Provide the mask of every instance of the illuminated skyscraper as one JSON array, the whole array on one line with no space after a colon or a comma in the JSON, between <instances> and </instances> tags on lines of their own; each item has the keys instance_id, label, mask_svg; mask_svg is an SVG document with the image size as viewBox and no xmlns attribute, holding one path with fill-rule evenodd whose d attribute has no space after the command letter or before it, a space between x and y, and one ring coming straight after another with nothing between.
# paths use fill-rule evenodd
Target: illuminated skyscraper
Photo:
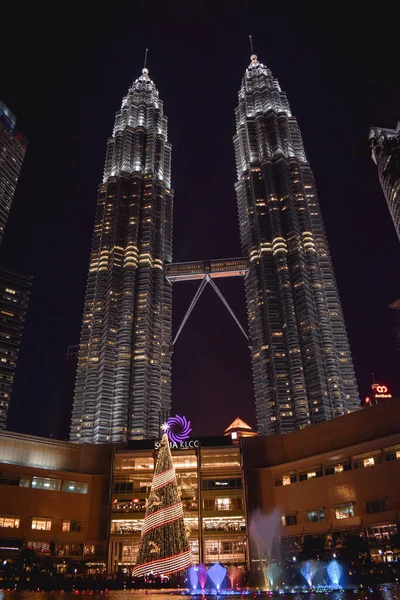
<instances>
[{"instance_id":1,"label":"illuminated skyscraper","mask_svg":"<svg viewBox=\"0 0 400 600\"><path fill-rule=\"evenodd\" d=\"M243 254L249 257L250 269L245 282L250 330L258 428L260 434L283 433L359 409L359 396L343 317L313 175L305 154L300 131L285 94L269 69L252 56L239 92L239 104L236 110L236 133L234 140L237 169L236 189Z\"/></svg>"},{"instance_id":2,"label":"illuminated skyscraper","mask_svg":"<svg viewBox=\"0 0 400 600\"><path fill-rule=\"evenodd\" d=\"M23 135L16 129L16 118L4 103L0 101L0 245L2 240L8 217L22 165L27 146L27 142Z\"/></svg>"},{"instance_id":3,"label":"illuminated skyscraper","mask_svg":"<svg viewBox=\"0 0 400 600\"><path fill-rule=\"evenodd\" d=\"M163 104L146 68L133 84L116 115L113 133L108 141L103 181L99 188L82 330L70 437L72 441L87 443L115 442L131 439L159 437L161 424L169 414L170 394L171 283L164 278L164 264L171 261L172 229L171 148L167 138L167 119L163 114Z\"/></svg>"},{"instance_id":4,"label":"illuminated skyscraper","mask_svg":"<svg viewBox=\"0 0 400 600\"><path fill-rule=\"evenodd\" d=\"M375 127L370 129L370 138L372 157L378 168L378 175L397 234L400 240L400 121L395 129L386 129Z\"/></svg>"},{"instance_id":5,"label":"illuminated skyscraper","mask_svg":"<svg viewBox=\"0 0 400 600\"><path fill-rule=\"evenodd\" d=\"M27 310L32 281L32 277L19 274L0 268L0 429L5 429L17 362Z\"/></svg>"}]
</instances>

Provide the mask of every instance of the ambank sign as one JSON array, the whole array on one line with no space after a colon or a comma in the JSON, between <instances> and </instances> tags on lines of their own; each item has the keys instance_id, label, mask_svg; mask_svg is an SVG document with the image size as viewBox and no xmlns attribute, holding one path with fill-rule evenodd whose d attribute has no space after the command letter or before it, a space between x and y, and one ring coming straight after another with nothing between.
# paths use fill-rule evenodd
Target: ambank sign
<instances>
[{"instance_id":1,"label":"ambank sign","mask_svg":"<svg viewBox=\"0 0 400 600\"><path fill-rule=\"evenodd\" d=\"M375 399L388 398L392 398L392 394L389 391L387 386L379 384L374 383L372 386L373 394Z\"/></svg>"},{"instance_id":2,"label":"ambank sign","mask_svg":"<svg viewBox=\"0 0 400 600\"><path fill-rule=\"evenodd\" d=\"M170 449L188 449L199 448L200 444L199 440L195 439L196 440L186 440L179 442L169 442ZM154 445L155 450L160 449L161 443L160 441L156 441Z\"/></svg>"}]
</instances>

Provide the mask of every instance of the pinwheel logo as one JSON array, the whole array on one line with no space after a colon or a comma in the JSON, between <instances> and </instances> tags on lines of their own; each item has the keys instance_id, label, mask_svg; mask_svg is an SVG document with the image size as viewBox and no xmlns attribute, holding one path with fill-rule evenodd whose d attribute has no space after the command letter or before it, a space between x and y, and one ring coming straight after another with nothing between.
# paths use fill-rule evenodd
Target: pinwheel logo
<instances>
[{"instance_id":1,"label":"pinwheel logo","mask_svg":"<svg viewBox=\"0 0 400 600\"><path fill-rule=\"evenodd\" d=\"M180 443L188 439L192 430L191 426L191 422L187 420L185 416L180 416L176 415L175 417L170 417L167 423L168 427L167 432L168 437L171 442Z\"/></svg>"}]
</instances>

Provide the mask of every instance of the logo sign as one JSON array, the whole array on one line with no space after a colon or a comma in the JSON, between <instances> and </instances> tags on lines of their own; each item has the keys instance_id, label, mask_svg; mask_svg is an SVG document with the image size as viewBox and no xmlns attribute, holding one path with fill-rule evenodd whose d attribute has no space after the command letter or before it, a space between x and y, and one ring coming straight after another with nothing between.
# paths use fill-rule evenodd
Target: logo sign
<instances>
[{"instance_id":1,"label":"logo sign","mask_svg":"<svg viewBox=\"0 0 400 600\"><path fill-rule=\"evenodd\" d=\"M200 444L198 440L190 440L189 438L192 431L191 422L187 420L185 416L174 415L176 417L170 417L168 421L161 426L162 430L167 435L171 449L184 448L182 449L198 448ZM155 444L155 449L160 449L161 444L158 440Z\"/></svg>"},{"instance_id":2,"label":"logo sign","mask_svg":"<svg viewBox=\"0 0 400 600\"><path fill-rule=\"evenodd\" d=\"M374 392L374 397L377 398L392 398L392 394L389 391L387 386L379 384L374 384L373 383L372 388Z\"/></svg>"},{"instance_id":3,"label":"logo sign","mask_svg":"<svg viewBox=\"0 0 400 600\"><path fill-rule=\"evenodd\" d=\"M188 439L192 430L191 426L191 422L187 420L185 416L180 416L176 415L175 417L170 417L167 423L168 428L166 429L167 436L170 442L180 443Z\"/></svg>"}]
</instances>

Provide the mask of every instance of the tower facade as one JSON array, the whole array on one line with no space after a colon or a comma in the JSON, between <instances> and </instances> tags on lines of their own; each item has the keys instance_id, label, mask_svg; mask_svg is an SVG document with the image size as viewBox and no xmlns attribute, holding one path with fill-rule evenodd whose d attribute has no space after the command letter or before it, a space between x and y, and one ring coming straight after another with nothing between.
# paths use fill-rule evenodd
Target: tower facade
<instances>
[{"instance_id":1,"label":"tower facade","mask_svg":"<svg viewBox=\"0 0 400 600\"><path fill-rule=\"evenodd\" d=\"M386 129L375 127L370 129L370 138L372 157L378 168L378 175L399 240L400 240L400 121L395 129Z\"/></svg>"},{"instance_id":2,"label":"tower facade","mask_svg":"<svg viewBox=\"0 0 400 600\"><path fill-rule=\"evenodd\" d=\"M0 269L0 430L5 428L17 363L28 305L32 282L32 277L23 275L4 269Z\"/></svg>"},{"instance_id":3,"label":"tower facade","mask_svg":"<svg viewBox=\"0 0 400 600\"><path fill-rule=\"evenodd\" d=\"M161 424L169 414L170 394L171 283L164 278L164 264L172 260L172 214L173 192L171 188L171 149L167 135L167 119L163 113L163 104L146 68L134 83L116 114L113 134L108 140L103 181L99 188L81 337L70 437L72 441L87 443L117 442L132 439L159 437Z\"/></svg>"},{"instance_id":4,"label":"tower facade","mask_svg":"<svg viewBox=\"0 0 400 600\"><path fill-rule=\"evenodd\" d=\"M246 288L258 430L262 434L283 433L359 409L359 396L343 317L313 175L304 151L301 134L296 119L292 114L286 95L270 71L253 54L239 90L239 102L236 112L236 134L234 138L237 172L236 190L243 255L249 257L249 273L246 279Z\"/></svg>"},{"instance_id":5,"label":"tower facade","mask_svg":"<svg viewBox=\"0 0 400 600\"><path fill-rule=\"evenodd\" d=\"M20 133L16 127L16 118L4 103L0 101L0 245L2 240L4 232L22 165L27 146L26 138Z\"/></svg>"}]
</instances>

